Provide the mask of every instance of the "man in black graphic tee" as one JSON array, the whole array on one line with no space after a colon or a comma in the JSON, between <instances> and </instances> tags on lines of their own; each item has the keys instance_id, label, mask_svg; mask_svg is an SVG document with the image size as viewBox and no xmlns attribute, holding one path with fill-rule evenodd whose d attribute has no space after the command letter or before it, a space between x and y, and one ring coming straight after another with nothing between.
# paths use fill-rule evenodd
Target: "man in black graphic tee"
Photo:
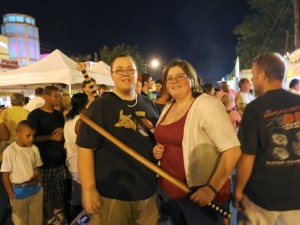
<instances>
[{"instance_id":1,"label":"man in black graphic tee","mask_svg":"<svg viewBox=\"0 0 300 225\"><path fill-rule=\"evenodd\" d=\"M240 221L246 224L300 224L300 124L300 97L282 89L282 82L286 72L285 61L281 55L274 53L268 53L254 59L252 69L254 90L263 94L252 102L248 104L243 115L238 134L240 140L243 153L238 163L237 170L237 186L235 192L235 203L237 208L243 211Z\"/></svg>"},{"instance_id":2,"label":"man in black graphic tee","mask_svg":"<svg viewBox=\"0 0 300 225\"><path fill-rule=\"evenodd\" d=\"M77 137L78 153L78 169L82 187L84 207L88 213L98 213L92 218L91 224L99 224L100 221L105 220L107 225L124 225L131 224L156 225L158 216L157 203L155 194L157 182L156 174L125 153L86 124L82 123ZM151 130L156 124L158 117L158 113L156 108L149 98L136 94L135 89L137 78L137 67L132 57L127 55L117 56L113 62L111 68L111 75L115 85L113 93L106 93L92 103L85 114L107 131L146 158L154 163L157 163L152 154L152 150L155 144L148 134L138 123L136 117L137 117Z\"/></svg>"}]
</instances>

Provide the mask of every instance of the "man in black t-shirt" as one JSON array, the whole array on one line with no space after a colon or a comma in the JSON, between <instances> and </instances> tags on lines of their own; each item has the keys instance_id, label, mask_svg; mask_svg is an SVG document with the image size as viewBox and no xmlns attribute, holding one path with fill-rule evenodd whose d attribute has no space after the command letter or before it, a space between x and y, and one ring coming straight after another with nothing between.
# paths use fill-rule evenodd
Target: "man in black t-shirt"
<instances>
[{"instance_id":1,"label":"man in black t-shirt","mask_svg":"<svg viewBox=\"0 0 300 225\"><path fill-rule=\"evenodd\" d=\"M253 61L252 70L253 76L252 80L255 91L263 94L247 105L243 115L238 134L240 140L243 153L238 163L237 170L237 183L235 193L235 206L242 211L240 219L240 224L254 225L265 224L300 224L300 132L300 97L282 89L282 82L284 78L286 70L286 64L284 58L280 55L276 53L268 53L258 57Z\"/></svg>"},{"instance_id":2,"label":"man in black t-shirt","mask_svg":"<svg viewBox=\"0 0 300 225\"><path fill-rule=\"evenodd\" d=\"M62 113L54 109L54 107L60 104L61 98L61 94L60 90L52 86L47 86L44 90L45 105L40 108L35 109L29 114L27 119L32 122L35 127L36 133L35 144L38 146L43 163L41 170L42 184L44 189L43 206L48 224L68 224L63 212L64 202L64 197L67 187L68 172L65 165L66 157L66 153L64 149L63 135L64 117Z\"/></svg>"},{"instance_id":3,"label":"man in black t-shirt","mask_svg":"<svg viewBox=\"0 0 300 225\"><path fill-rule=\"evenodd\" d=\"M82 123L77 137L78 153L78 169L82 187L84 208L87 212L95 215L89 224L100 224L100 221L106 220L106 225L128 225L132 224L149 225L156 225L158 216L157 201L155 193L157 183L156 174L132 158L84 123ZM135 89L137 78L137 69L136 64L131 56L127 55L122 55L115 58L111 66L111 75L115 85L113 93L105 93L91 104L86 113L87 116L102 127L111 134L146 158L154 163L157 163L152 154L152 150L155 144L144 129L143 130L136 119L137 116L150 130L156 124L158 117L158 113L155 106L150 99L144 96L136 94Z\"/></svg>"}]
</instances>

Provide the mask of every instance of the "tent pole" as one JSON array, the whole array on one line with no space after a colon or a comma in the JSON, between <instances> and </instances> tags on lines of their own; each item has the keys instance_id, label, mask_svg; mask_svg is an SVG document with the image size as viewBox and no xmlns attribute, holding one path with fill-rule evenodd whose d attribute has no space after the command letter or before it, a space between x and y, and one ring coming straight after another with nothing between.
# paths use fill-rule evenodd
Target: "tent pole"
<instances>
[{"instance_id":1,"label":"tent pole","mask_svg":"<svg viewBox=\"0 0 300 225\"><path fill-rule=\"evenodd\" d=\"M72 95L71 90L71 84L69 83L68 87L69 85L69 95L71 96Z\"/></svg>"}]
</instances>

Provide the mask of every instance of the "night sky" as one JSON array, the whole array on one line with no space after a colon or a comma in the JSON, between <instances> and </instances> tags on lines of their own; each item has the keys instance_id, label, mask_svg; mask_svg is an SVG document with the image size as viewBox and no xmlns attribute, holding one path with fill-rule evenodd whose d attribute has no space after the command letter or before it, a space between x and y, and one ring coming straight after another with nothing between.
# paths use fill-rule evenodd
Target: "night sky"
<instances>
[{"instance_id":1,"label":"night sky","mask_svg":"<svg viewBox=\"0 0 300 225\"><path fill-rule=\"evenodd\" d=\"M53 0L49 1L39 0L0 0L0 16L9 13L20 13L30 15L36 19L36 24L39 29L41 48L42 53L50 52L55 49L59 49L66 54L93 54L105 45L111 48L122 43L136 46L147 64L154 58L159 59L163 66L175 58L187 59L192 64L205 82L215 82L219 80L233 69L236 56L235 48L237 40L233 33L234 28L241 23L244 17L249 11L249 6L245 0L162 0L158 1L138 0Z\"/></svg>"}]
</instances>

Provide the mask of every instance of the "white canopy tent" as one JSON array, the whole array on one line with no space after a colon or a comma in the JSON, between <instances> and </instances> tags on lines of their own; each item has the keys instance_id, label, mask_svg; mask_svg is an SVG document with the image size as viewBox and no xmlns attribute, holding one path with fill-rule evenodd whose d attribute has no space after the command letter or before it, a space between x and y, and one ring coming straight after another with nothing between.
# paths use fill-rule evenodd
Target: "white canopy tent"
<instances>
[{"instance_id":1,"label":"white canopy tent","mask_svg":"<svg viewBox=\"0 0 300 225\"><path fill-rule=\"evenodd\" d=\"M110 70L110 66L103 62L104 61L100 61L98 62L93 64L90 69L92 71L99 74L106 74L110 75L111 71Z\"/></svg>"},{"instance_id":2,"label":"white canopy tent","mask_svg":"<svg viewBox=\"0 0 300 225\"><path fill-rule=\"evenodd\" d=\"M54 84L58 83L68 85L71 92L71 86L77 84L81 84L84 78L81 72L77 68L77 63L58 50L56 50L44 58L35 63L22 68L1 73L0 74L0 89L34 89L38 86L45 86L50 84ZM94 66L93 71L87 68L86 70L89 75L95 79L97 84L105 84L109 86L114 86L113 82L110 75L110 67L102 62Z\"/></svg>"}]
</instances>

